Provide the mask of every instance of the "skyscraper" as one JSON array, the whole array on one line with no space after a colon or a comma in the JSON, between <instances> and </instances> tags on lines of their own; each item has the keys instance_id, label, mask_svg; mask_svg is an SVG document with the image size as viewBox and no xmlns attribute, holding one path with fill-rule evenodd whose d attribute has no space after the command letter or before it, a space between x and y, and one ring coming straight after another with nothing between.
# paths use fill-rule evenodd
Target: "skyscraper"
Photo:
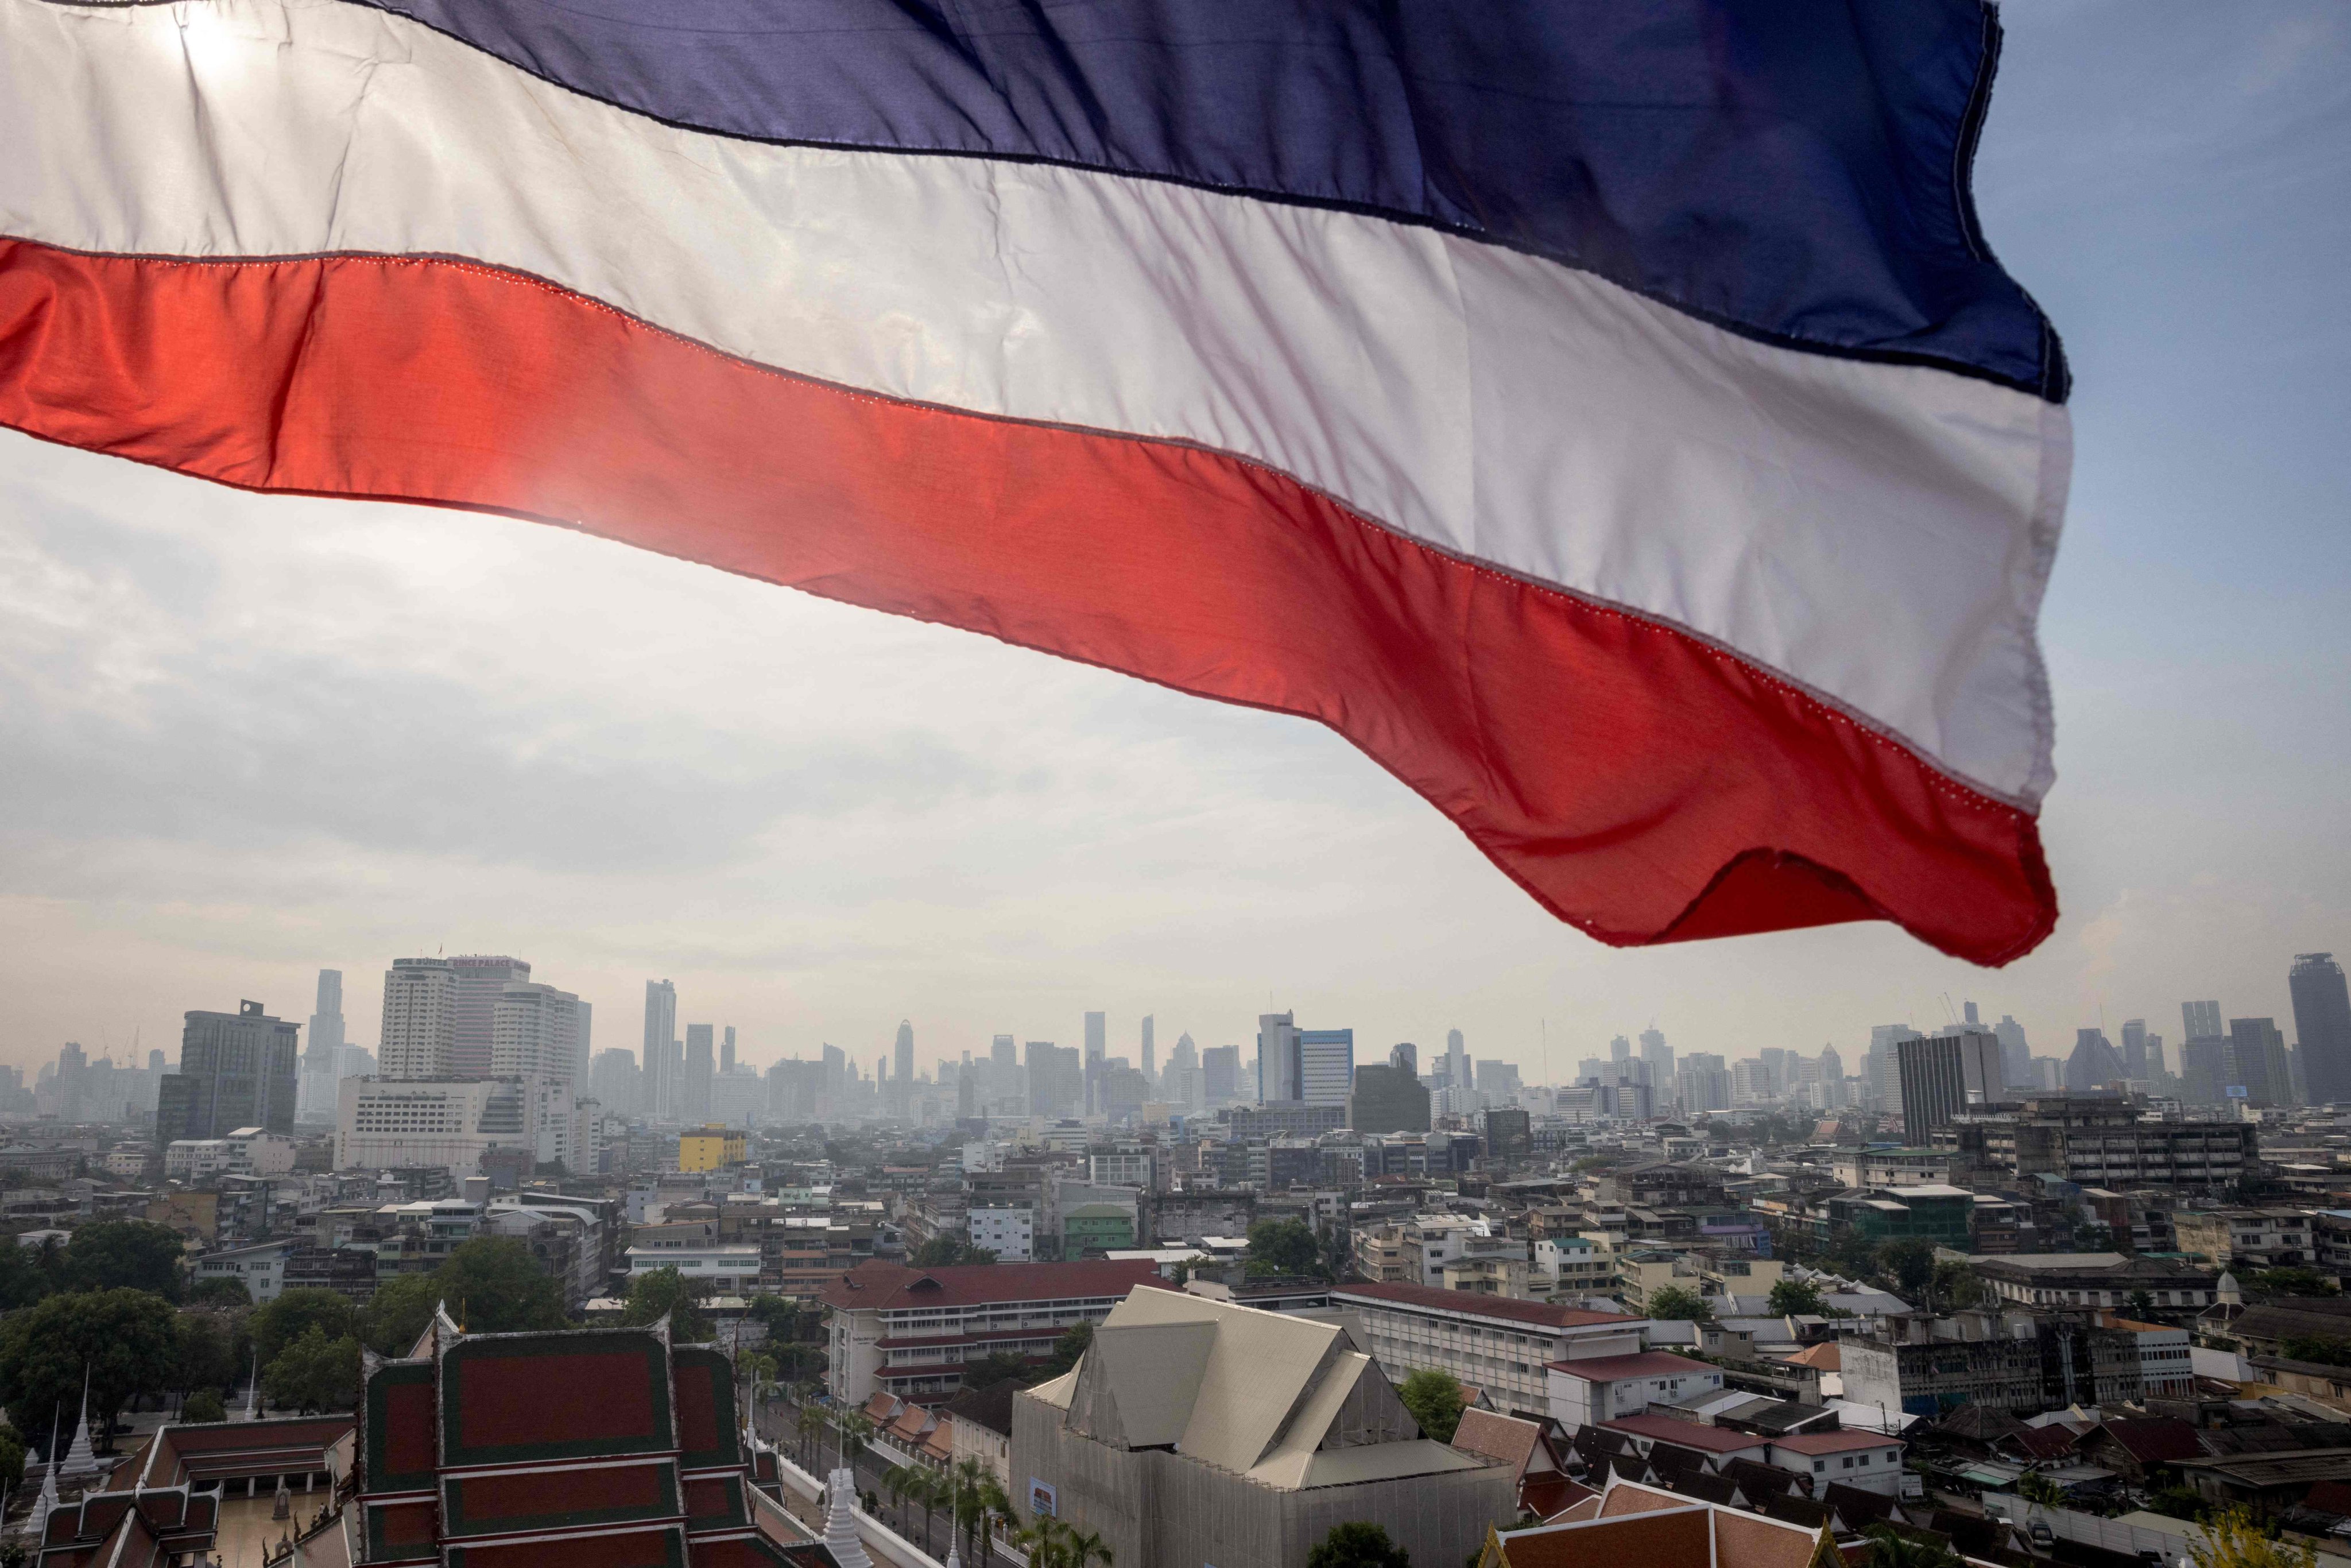
<instances>
[{"instance_id":1,"label":"skyscraper","mask_svg":"<svg viewBox=\"0 0 2351 1568\"><path fill-rule=\"evenodd\" d=\"M318 974L316 998L300 1065L300 1084L298 1098L298 1114L331 1116L335 1112L336 1092L346 1039L342 1009L342 975L339 969L321 969Z\"/></svg>"},{"instance_id":2,"label":"skyscraper","mask_svg":"<svg viewBox=\"0 0 2351 1568\"><path fill-rule=\"evenodd\" d=\"M1454 1089L1464 1089L1470 1083L1471 1069L1462 1031L1457 1029L1448 1030L1446 1061L1447 1082Z\"/></svg>"},{"instance_id":3,"label":"skyscraper","mask_svg":"<svg viewBox=\"0 0 2351 1568\"><path fill-rule=\"evenodd\" d=\"M1238 1044L1202 1049L1201 1053L1201 1103L1206 1108L1212 1109L1233 1103L1238 1097L1240 1090L1240 1052Z\"/></svg>"},{"instance_id":4,"label":"skyscraper","mask_svg":"<svg viewBox=\"0 0 2351 1568\"><path fill-rule=\"evenodd\" d=\"M1431 1127L1430 1092L1418 1076L1416 1047L1408 1041L1393 1046L1385 1064L1366 1064L1355 1070L1353 1088L1348 1103L1348 1126L1361 1134L1426 1133Z\"/></svg>"},{"instance_id":5,"label":"skyscraper","mask_svg":"<svg viewBox=\"0 0 2351 1568\"><path fill-rule=\"evenodd\" d=\"M156 1138L162 1147L176 1140L219 1138L240 1127L257 1126L280 1134L292 1133L297 1106L298 1025L268 1016L260 1001L241 1000L237 1014L190 1010L185 1015L178 1071L164 1076L159 1085Z\"/></svg>"},{"instance_id":6,"label":"skyscraper","mask_svg":"<svg viewBox=\"0 0 2351 1568\"><path fill-rule=\"evenodd\" d=\"M2004 1014L1993 1030L2002 1045L2004 1068L2009 1082L2022 1086L2032 1086L2035 1083L2028 1039L2021 1024L2011 1015Z\"/></svg>"},{"instance_id":7,"label":"skyscraper","mask_svg":"<svg viewBox=\"0 0 2351 1568\"><path fill-rule=\"evenodd\" d=\"M449 960L438 957L397 958L386 974L379 1051L379 1071L383 1078L412 1081L445 1081L452 1076L457 996L457 979Z\"/></svg>"},{"instance_id":8,"label":"skyscraper","mask_svg":"<svg viewBox=\"0 0 2351 1568\"><path fill-rule=\"evenodd\" d=\"M1961 1025L1928 1039L1904 1039L1896 1045L1906 1142L1924 1147L1932 1130L1949 1124L1970 1105L1995 1103L2003 1099L2004 1082L2001 1047L1991 1030Z\"/></svg>"},{"instance_id":9,"label":"skyscraper","mask_svg":"<svg viewBox=\"0 0 2351 1568\"><path fill-rule=\"evenodd\" d=\"M1155 1034L1155 1015L1144 1015L1141 1023L1140 1051L1141 1069L1146 1081L1155 1082L1157 1076Z\"/></svg>"},{"instance_id":10,"label":"skyscraper","mask_svg":"<svg viewBox=\"0 0 2351 1568\"><path fill-rule=\"evenodd\" d=\"M2125 1077L2131 1080L2142 1080L2149 1077L2146 1051L2147 1027L2144 1019L2134 1019L2124 1021L2121 1030L2121 1052Z\"/></svg>"},{"instance_id":11,"label":"skyscraper","mask_svg":"<svg viewBox=\"0 0 2351 1568\"><path fill-rule=\"evenodd\" d=\"M1009 1087L1011 1080L1009 1075L1018 1071L1019 1061L1014 1035L999 1033L992 1037L989 1063L997 1075L997 1082L999 1092Z\"/></svg>"},{"instance_id":12,"label":"skyscraper","mask_svg":"<svg viewBox=\"0 0 2351 1568\"><path fill-rule=\"evenodd\" d=\"M707 1119L711 1112L711 1082L715 1069L714 1028L709 1024L689 1024L685 1028L682 1081L676 1092L674 1117L683 1123L698 1123Z\"/></svg>"},{"instance_id":13,"label":"skyscraper","mask_svg":"<svg viewBox=\"0 0 2351 1568\"><path fill-rule=\"evenodd\" d=\"M2230 1020L2229 1059L2234 1073L2230 1085L2244 1087L2248 1103L2256 1107L2294 1104L2290 1066L2283 1039L2271 1018L2242 1018Z\"/></svg>"},{"instance_id":14,"label":"skyscraper","mask_svg":"<svg viewBox=\"0 0 2351 1568\"><path fill-rule=\"evenodd\" d=\"M2328 952L2296 955L2289 972L2289 986L2297 1038L2311 1103L2321 1105L2351 1100L2351 988L2347 988L2345 972Z\"/></svg>"},{"instance_id":15,"label":"skyscraper","mask_svg":"<svg viewBox=\"0 0 2351 1568\"><path fill-rule=\"evenodd\" d=\"M510 982L502 992L493 1014L493 1046L489 1075L499 1077L523 1077L572 1084L580 1075L579 998L545 983Z\"/></svg>"},{"instance_id":16,"label":"skyscraper","mask_svg":"<svg viewBox=\"0 0 2351 1568\"><path fill-rule=\"evenodd\" d=\"M1641 1033L1639 1040L1641 1059L1650 1067L1650 1084L1661 1087L1672 1084L1675 1075L1674 1052L1661 1031L1653 1027Z\"/></svg>"},{"instance_id":17,"label":"skyscraper","mask_svg":"<svg viewBox=\"0 0 2351 1568\"><path fill-rule=\"evenodd\" d=\"M2218 1000L2183 1001L2182 1008L2185 1040L2195 1040L2223 1038L2226 1032L2222 1024Z\"/></svg>"},{"instance_id":18,"label":"skyscraper","mask_svg":"<svg viewBox=\"0 0 2351 1568\"><path fill-rule=\"evenodd\" d=\"M529 981L532 967L527 962L504 956L467 955L453 956L448 961L456 983L450 1075L463 1080L491 1077L495 1009L507 983Z\"/></svg>"},{"instance_id":19,"label":"skyscraper","mask_svg":"<svg viewBox=\"0 0 2351 1568\"><path fill-rule=\"evenodd\" d=\"M1300 1088L1296 1098L1306 1103L1345 1105L1353 1087L1354 1071L1353 1030L1349 1029L1291 1031L1297 1053L1296 1080Z\"/></svg>"},{"instance_id":20,"label":"skyscraper","mask_svg":"<svg viewBox=\"0 0 2351 1568\"><path fill-rule=\"evenodd\" d=\"M737 1033L735 1026L725 1026L723 1032L719 1059L719 1070L722 1074L733 1074L737 1064Z\"/></svg>"},{"instance_id":21,"label":"skyscraper","mask_svg":"<svg viewBox=\"0 0 2351 1568\"><path fill-rule=\"evenodd\" d=\"M1297 1032L1292 1013L1260 1014L1258 1041L1258 1099L1260 1103L1295 1102L1301 1098L1297 1075L1298 1059L1294 1042Z\"/></svg>"},{"instance_id":22,"label":"skyscraper","mask_svg":"<svg viewBox=\"0 0 2351 1568\"><path fill-rule=\"evenodd\" d=\"M2125 1076L2122 1059L2101 1030L2093 1028L2078 1028L2076 1046L2065 1062L2064 1085L2070 1092L2105 1089L2116 1080Z\"/></svg>"},{"instance_id":23,"label":"skyscraper","mask_svg":"<svg viewBox=\"0 0 2351 1568\"><path fill-rule=\"evenodd\" d=\"M675 1052L676 991L671 980L648 980L646 986L641 1092L645 1107L656 1120L673 1119L675 1082L670 1068Z\"/></svg>"},{"instance_id":24,"label":"skyscraper","mask_svg":"<svg viewBox=\"0 0 2351 1568\"><path fill-rule=\"evenodd\" d=\"M1630 1059L1632 1052L1631 1043L1625 1036L1620 1034L1612 1038L1610 1043L1610 1060L1614 1062L1622 1063Z\"/></svg>"}]
</instances>

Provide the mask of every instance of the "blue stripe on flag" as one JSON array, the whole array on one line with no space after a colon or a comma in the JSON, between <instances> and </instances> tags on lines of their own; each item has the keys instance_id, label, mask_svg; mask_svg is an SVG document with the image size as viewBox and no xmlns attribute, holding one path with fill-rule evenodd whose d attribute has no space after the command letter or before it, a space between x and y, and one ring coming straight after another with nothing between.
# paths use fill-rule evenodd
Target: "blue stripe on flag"
<instances>
[{"instance_id":1,"label":"blue stripe on flag","mask_svg":"<svg viewBox=\"0 0 2351 1568\"><path fill-rule=\"evenodd\" d=\"M1050 161L1425 223L1585 269L1732 329L1800 349L1939 364L2063 401L2067 377L2053 331L1978 235L1965 182L1999 45L1996 22L1979 0L362 0L423 22L568 89L671 122L757 140Z\"/></svg>"}]
</instances>

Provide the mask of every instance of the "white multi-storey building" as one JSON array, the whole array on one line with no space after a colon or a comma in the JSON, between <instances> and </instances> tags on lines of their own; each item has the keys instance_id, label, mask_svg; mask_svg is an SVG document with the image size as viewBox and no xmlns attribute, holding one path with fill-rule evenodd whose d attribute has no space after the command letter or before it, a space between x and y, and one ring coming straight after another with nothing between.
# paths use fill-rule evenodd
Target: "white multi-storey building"
<instances>
[{"instance_id":1,"label":"white multi-storey building","mask_svg":"<svg viewBox=\"0 0 2351 1568\"><path fill-rule=\"evenodd\" d=\"M452 1073L456 1011L456 974L445 958L397 958L386 975L379 1057L380 1072L387 1079L420 1081L446 1080Z\"/></svg>"},{"instance_id":2,"label":"white multi-storey building","mask_svg":"<svg viewBox=\"0 0 2351 1568\"><path fill-rule=\"evenodd\" d=\"M1496 1410L1540 1417L1552 1412L1552 1386L1546 1365L1575 1357L1635 1358L1642 1348L1642 1320L1629 1316L1398 1282L1342 1284L1331 1290L1331 1305L1364 1330L1357 1337L1394 1382L1421 1369L1437 1369L1488 1392Z\"/></svg>"},{"instance_id":3,"label":"white multi-storey building","mask_svg":"<svg viewBox=\"0 0 2351 1568\"><path fill-rule=\"evenodd\" d=\"M505 985L493 1008L488 1077L535 1077L569 1082L580 1076L580 1000L577 996L549 985L512 980Z\"/></svg>"},{"instance_id":4,"label":"white multi-storey building","mask_svg":"<svg viewBox=\"0 0 2351 1568\"><path fill-rule=\"evenodd\" d=\"M580 1107L569 1082L538 1079L430 1082L354 1077L341 1081L337 1116L336 1168L378 1169L416 1166L443 1166L459 1176L478 1174L482 1155L493 1148L528 1148L535 1162L563 1161L568 1168L579 1169L589 1146Z\"/></svg>"},{"instance_id":5,"label":"white multi-storey building","mask_svg":"<svg viewBox=\"0 0 2351 1568\"><path fill-rule=\"evenodd\" d=\"M1033 1259L1035 1212L1021 1207L972 1208L967 1216L970 1245L994 1252L999 1263L1026 1263Z\"/></svg>"},{"instance_id":6,"label":"white multi-storey building","mask_svg":"<svg viewBox=\"0 0 2351 1568\"><path fill-rule=\"evenodd\" d=\"M831 1309L827 1379L834 1398L860 1406L877 1391L928 1402L959 1391L964 1364L1000 1354L1038 1361L1050 1354L1060 1336L1077 1324L1100 1322L1133 1289L1164 1287L1152 1260L977 1265L918 1270L875 1260L862 1263L823 1286L819 1296Z\"/></svg>"}]
</instances>

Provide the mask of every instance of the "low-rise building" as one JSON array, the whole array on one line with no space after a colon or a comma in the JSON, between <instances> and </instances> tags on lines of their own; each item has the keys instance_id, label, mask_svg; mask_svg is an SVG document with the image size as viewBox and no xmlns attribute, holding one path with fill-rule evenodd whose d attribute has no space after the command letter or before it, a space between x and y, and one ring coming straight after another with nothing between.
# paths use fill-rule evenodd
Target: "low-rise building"
<instances>
[{"instance_id":1,"label":"low-rise building","mask_svg":"<svg viewBox=\"0 0 2351 1568\"><path fill-rule=\"evenodd\" d=\"M1914 1239L1964 1251L1971 1243L1973 1193L1950 1185L1923 1184L1881 1188L1831 1197L1823 1207L1822 1239L1834 1241L1854 1234L1874 1244Z\"/></svg>"},{"instance_id":2,"label":"low-rise building","mask_svg":"<svg viewBox=\"0 0 2351 1568\"><path fill-rule=\"evenodd\" d=\"M1617 1283L1616 1251L1605 1233L1591 1233L1535 1241L1535 1264L1531 1277L1552 1295L1573 1298L1607 1294Z\"/></svg>"},{"instance_id":3,"label":"low-rise building","mask_svg":"<svg viewBox=\"0 0 2351 1568\"><path fill-rule=\"evenodd\" d=\"M1165 1288L1149 1260L973 1265L920 1269L870 1260L822 1287L819 1298L831 1310L827 1381L834 1398L860 1405L878 1391L932 1405L960 1392L965 1364L1001 1354L1042 1362L1069 1328L1100 1322L1135 1287Z\"/></svg>"},{"instance_id":4,"label":"low-rise building","mask_svg":"<svg viewBox=\"0 0 2351 1568\"><path fill-rule=\"evenodd\" d=\"M1948 1184L1950 1180L1954 1151L1921 1147L1841 1150L1831 1162L1831 1169L1839 1184L1851 1189Z\"/></svg>"},{"instance_id":5,"label":"low-rise building","mask_svg":"<svg viewBox=\"0 0 2351 1568\"><path fill-rule=\"evenodd\" d=\"M2234 1186L2258 1163L2257 1126L2252 1123L2147 1120L2141 1103L2119 1097L2074 1094L2026 1098L2016 1105L1970 1112L1952 1125L1936 1130L1935 1147L1949 1149L1958 1156L1955 1168L1999 1169L2022 1179L2045 1174L2081 1186L2123 1190L2149 1186L2208 1189Z\"/></svg>"},{"instance_id":6,"label":"low-rise building","mask_svg":"<svg viewBox=\"0 0 2351 1568\"><path fill-rule=\"evenodd\" d=\"M747 1134L740 1127L713 1123L680 1134L678 1168L683 1172L711 1172L743 1164L747 1158Z\"/></svg>"},{"instance_id":7,"label":"low-rise building","mask_svg":"<svg viewBox=\"0 0 2351 1568\"><path fill-rule=\"evenodd\" d=\"M1467 1385L1488 1389L1498 1410L1541 1417L1553 1407L1546 1364L1579 1355L1617 1355L1641 1350L1640 1319L1545 1302L1504 1299L1404 1282L1349 1282L1331 1288L1330 1302L1358 1332L1355 1338L1395 1380L1424 1368L1443 1371Z\"/></svg>"},{"instance_id":8,"label":"low-rise building","mask_svg":"<svg viewBox=\"0 0 2351 1568\"><path fill-rule=\"evenodd\" d=\"M285 1264L297 1245L290 1241L273 1241L220 1250L199 1256L193 1268L198 1285L216 1281L231 1281L242 1286L254 1302L260 1305L275 1300L286 1287Z\"/></svg>"},{"instance_id":9,"label":"low-rise building","mask_svg":"<svg viewBox=\"0 0 2351 1568\"><path fill-rule=\"evenodd\" d=\"M998 1263L1025 1263L1033 1260L1035 1214L1029 1207L1005 1207L971 1208L967 1218L970 1245L995 1253Z\"/></svg>"},{"instance_id":10,"label":"low-rise building","mask_svg":"<svg viewBox=\"0 0 2351 1568\"><path fill-rule=\"evenodd\" d=\"M760 1249L755 1245L713 1244L696 1247L627 1248L624 1259L632 1279L664 1269L675 1269L689 1284L708 1286L716 1293L749 1295L758 1289L761 1260Z\"/></svg>"},{"instance_id":11,"label":"low-rise building","mask_svg":"<svg viewBox=\"0 0 2351 1568\"><path fill-rule=\"evenodd\" d=\"M2259 1269L2309 1266L2316 1262L2312 1216L2303 1210L2279 1207L2227 1207L2205 1210L2182 1210L2173 1213L2173 1229L2179 1249L2199 1256L2215 1268L2241 1273Z\"/></svg>"},{"instance_id":12,"label":"low-rise building","mask_svg":"<svg viewBox=\"0 0 2351 1568\"><path fill-rule=\"evenodd\" d=\"M1663 1350L1553 1361L1546 1366L1548 1415L1568 1431L1643 1414L1651 1405L1680 1400L1722 1387L1724 1373L1715 1366Z\"/></svg>"},{"instance_id":13,"label":"low-rise building","mask_svg":"<svg viewBox=\"0 0 2351 1568\"><path fill-rule=\"evenodd\" d=\"M2004 1302L2036 1309L2071 1308L2192 1312L2212 1305L2217 1298L2217 1281L2212 1274L2177 1260L2126 1256L2117 1252L1975 1256L1970 1260L1980 1279ZM2143 1292L2147 1301L2135 1305L2134 1299Z\"/></svg>"}]
</instances>

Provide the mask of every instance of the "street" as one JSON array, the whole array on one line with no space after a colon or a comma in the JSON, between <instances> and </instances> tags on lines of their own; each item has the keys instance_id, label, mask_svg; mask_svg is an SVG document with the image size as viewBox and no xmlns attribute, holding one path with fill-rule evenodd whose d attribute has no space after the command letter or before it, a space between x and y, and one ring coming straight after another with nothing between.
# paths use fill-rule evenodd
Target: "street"
<instances>
[{"instance_id":1,"label":"street","mask_svg":"<svg viewBox=\"0 0 2351 1568\"><path fill-rule=\"evenodd\" d=\"M931 1514L929 1536L925 1539L924 1516L918 1507L905 1507L902 1524L900 1509L889 1494L886 1482L893 1465L870 1449L861 1454L856 1467L858 1490L880 1500L875 1517L943 1563L950 1542L951 1521L947 1511L938 1509ZM798 1407L786 1399L762 1404L757 1416L759 1434L789 1457L823 1479L838 1463L839 1434L826 1430L813 1468L806 1464L798 1427ZM787 1508L820 1536L823 1522L814 1504L791 1495L787 1488ZM1027 1568L1022 1560L1006 1555L1000 1548L993 1552L990 1568Z\"/></svg>"}]
</instances>

